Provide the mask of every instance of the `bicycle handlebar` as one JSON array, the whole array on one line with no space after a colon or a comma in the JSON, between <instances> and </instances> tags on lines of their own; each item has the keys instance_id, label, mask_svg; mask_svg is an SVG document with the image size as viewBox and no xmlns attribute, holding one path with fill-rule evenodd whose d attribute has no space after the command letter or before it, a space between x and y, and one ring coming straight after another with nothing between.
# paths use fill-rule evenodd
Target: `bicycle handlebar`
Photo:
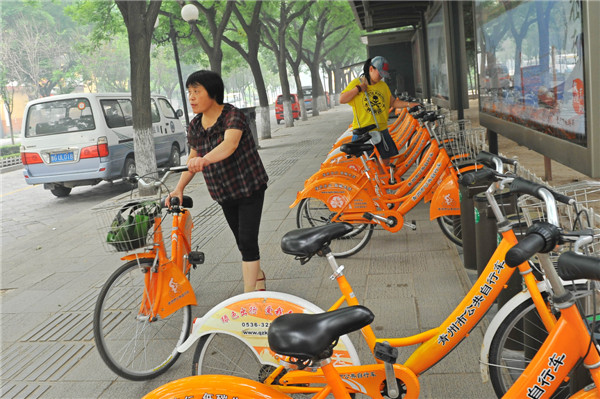
<instances>
[{"instance_id":1,"label":"bicycle handlebar","mask_svg":"<svg viewBox=\"0 0 600 399\"><path fill-rule=\"evenodd\" d=\"M570 251L560 254L557 264L557 271L560 277L565 280L587 279L600 280L600 258L583 255Z\"/></svg>"},{"instance_id":2,"label":"bicycle handlebar","mask_svg":"<svg viewBox=\"0 0 600 399\"><path fill-rule=\"evenodd\" d=\"M519 177L515 177L510 186L510 190L512 193L523 194L528 194L533 196L541 200L544 200L543 195L543 191L548 191L552 196L555 200L565 204L571 204L574 200L571 198L562 194L556 192L541 184L536 183Z\"/></svg>"},{"instance_id":3,"label":"bicycle handlebar","mask_svg":"<svg viewBox=\"0 0 600 399\"><path fill-rule=\"evenodd\" d=\"M144 187L160 187L172 173L179 173L183 172L188 171L187 165L182 165L184 166L179 166L163 168L157 171L160 172L165 173L163 177L157 180L153 179L152 181L148 182L142 177L136 174L132 175L127 178L131 183L138 183Z\"/></svg>"},{"instance_id":4,"label":"bicycle handlebar","mask_svg":"<svg viewBox=\"0 0 600 399\"><path fill-rule=\"evenodd\" d=\"M497 180L497 174L495 170L488 168L483 168L478 170L465 173L460 176L458 180L459 184L464 186L485 185L489 185Z\"/></svg>"},{"instance_id":5,"label":"bicycle handlebar","mask_svg":"<svg viewBox=\"0 0 600 399\"><path fill-rule=\"evenodd\" d=\"M481 162L485 164L490 167L496 167L496 164L499 160L503 164L514 166L518 164L518 163L515 159L511 159L495 154L485 151L480 151L477 155L477 161Z\"/></svg>"},{"instance_id":6,"label":"bicycle handlebar","mask_svg":"<svg viewBox=\"0 0 600 399\"><path fill-rule=\"evenodd\" d=\"M541 251L545 244L544 238L538 234L528 234L523 238L514 246L508 251L505 257L506 265L510 267L516 267L530 258L537 253Z\"/></svg>"},{"instance_id":7,"label":"bicycle handlebar","mask_svg":"<svg viewBox=\"0 0 600 399\"><path fill-rule=\"evenodd\" d=\"M544 222L538 222L531 226L524 237L506 253L506 264L510 267L515 267L527 260L537 253L547 253L554 249L561 240L561 230L556 226L550 223Z\"/></svg>"}]
</instances>

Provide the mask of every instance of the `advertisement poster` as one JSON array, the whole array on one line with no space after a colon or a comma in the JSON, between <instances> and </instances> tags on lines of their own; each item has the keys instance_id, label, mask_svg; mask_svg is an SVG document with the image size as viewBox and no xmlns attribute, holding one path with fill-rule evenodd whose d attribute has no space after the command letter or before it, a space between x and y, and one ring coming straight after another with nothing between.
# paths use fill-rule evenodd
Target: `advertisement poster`
<instances>
[{"instance_id":1,"label":"advertisement poster","mask_svg":"<svg viewBox=\"0 0 600 399\"><path fill-rule=\"evenodd\" d=\"M580 1L533 1L513 2L476 0L477 33L479 49L478 53L480 97L480 111L491 115L585 147L588 143L585 119L585 81L583 71L583 40ZM557 25L564 28L554 30Z\"/></svg>"}]
</instances>

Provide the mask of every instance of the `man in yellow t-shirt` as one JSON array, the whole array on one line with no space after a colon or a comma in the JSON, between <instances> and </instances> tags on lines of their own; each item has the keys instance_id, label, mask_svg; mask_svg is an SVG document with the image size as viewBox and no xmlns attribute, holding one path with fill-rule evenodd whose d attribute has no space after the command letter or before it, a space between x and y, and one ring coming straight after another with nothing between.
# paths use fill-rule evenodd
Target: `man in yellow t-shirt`
<instances>
[{"instance_id":1,"label":"man in yellow t-shirt","mask_svg":"<svg viewBox=\"0 0 600 399\"><path fill-rule=\"evenodd\" d=\"M354 116L352 125L353 129L375 124L377 130L381 132L382 141L377 147L382 158L387 159L398 154L398 150L387 128L390 107L399 108L412 106L417 104L403 101L392 97L390 89L383 79L389 77L389 64L384 57L378 56L366 61L363 67L364 74L350 82L340 95L340 103L347 103L352 107Z\"/></svg>"}]
</instances>

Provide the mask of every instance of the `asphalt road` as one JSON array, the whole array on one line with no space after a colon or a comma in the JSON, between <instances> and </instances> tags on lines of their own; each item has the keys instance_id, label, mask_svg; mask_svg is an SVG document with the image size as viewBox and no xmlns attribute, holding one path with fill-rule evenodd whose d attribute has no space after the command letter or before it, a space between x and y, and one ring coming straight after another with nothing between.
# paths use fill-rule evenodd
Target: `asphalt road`
<instances>
[{"instance_id":1,"label":"asphalt road","mask_svg":"<svg viewBox=\"0 0 600 399\"><path fill-rule=\"evenodd\" d=\"M1 185L2 189L0 196L0 212L2 216L2 234L1 242L3 248L8 248L14 240L24 239L28 234L46 230L51 232L57 221L69 215L89 209L102 202L117 195L125 193L132 187L127 183L121 182L110 183L103 182L95 186L84 186L74 188L68 197L60 198L55 197L49 190L45 190L42 185L26 185L23 175L22 169L12 171L0 174Z\"/></svg>"}]
</instances>

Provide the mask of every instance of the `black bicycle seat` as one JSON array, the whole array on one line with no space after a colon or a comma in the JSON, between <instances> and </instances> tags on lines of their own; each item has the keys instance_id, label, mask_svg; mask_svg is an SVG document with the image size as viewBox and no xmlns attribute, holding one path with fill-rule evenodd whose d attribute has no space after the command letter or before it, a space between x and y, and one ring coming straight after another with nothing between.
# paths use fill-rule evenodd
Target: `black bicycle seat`
<instances>
[{"instance_id":1,"label":"black bicycle seat","mask_svg":"<svg viewBox=\"0 0 600 399\"><path fill-rule=\"evenodd\" d=\"M363 153L366 152L370 153L374 150L374 146L372 144L356 143L345 143L340 146L340 151L352 156L359 156Z\"/></svg>"},{"instance_id":2,"label":"black bicycle seat","mask_svg":"<svg viewBox=\"0 0 600 399\"><path fill-rule=\"evenodd\" d=\"M270 348L275 352L282 355L295 357L301 360L316 360L330 357L332 343L336 342L340 336L357 330L371 323L374 318L373 313L367 308L363 306L352 306L323 313L315 314L293 313L284 315L277 318L270 325L268 332L268 340Z\"/></svg>"},{"instance_id":3,"label":"black bicycle seat","mask_svg":"<svg viewBox=\"0 0 600 399\"><path fill-rule=\"evenodd\" d=\"M374 124L372 124L367 126L358 128L353 130L353 135L362 135L366 133L375 129L376 129L377 126Z\"/></svg>"},{"instance_id":4,"label":"black bicycle seat","mask_svg":"<svg viewBox=\"0 0 600 399\"><path fill-rule=\"evenodd\" d=\"M311 257L326 246L334 239L339 238L352 231L353 229L352 225L348 223L332 223L319 226L299 229L288 232L284 235L281 241L281 247L284 253L304 258Z\"/></svg>"}]
</instances>

